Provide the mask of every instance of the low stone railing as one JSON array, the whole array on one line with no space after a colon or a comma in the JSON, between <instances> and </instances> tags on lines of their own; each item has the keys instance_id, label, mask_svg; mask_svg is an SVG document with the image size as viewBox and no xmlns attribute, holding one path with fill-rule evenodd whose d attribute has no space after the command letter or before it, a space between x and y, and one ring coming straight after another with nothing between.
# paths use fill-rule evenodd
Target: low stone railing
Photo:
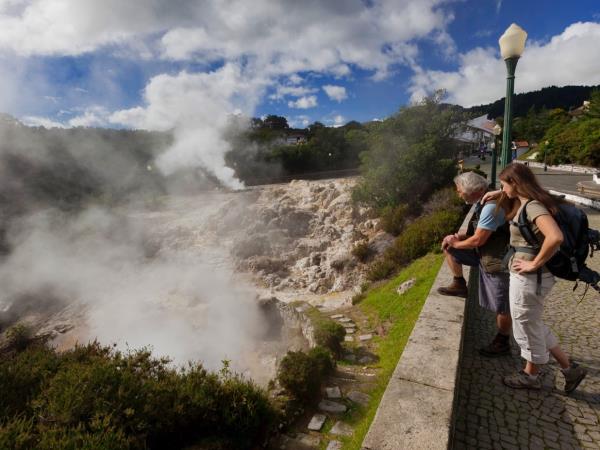
<instances>
[{"instance_id":1,"label":"low stone railing","mask_svg":"<svg viewBox=\"0 0 600 450\"><path fill-rule=\"evenodd\" d=\"M546 165L542 163L538 162L531 161L525 160L515 160L515 162L528 165L530 167L543 168L545 165L548 170L554 170L585 174L595 174L600 173L599 169L587 166L576 165L570 164L550 165Z\"/></svg>"},{"instance_id":2,"label":"low stone railing","mask_svg":"<svg viewBox=\"0 0 600 450\"><path fill-rule=\"evenodd\" d=\"M453 413L456 399L464 330L466 300L458 297L443 296L437 293L438 288L449 284L452 279L452 274L445 261L434 282L396 368L389 382L374 419L362 445L363 450L434 449L447 449L453 434ZM465 232L473 210L472 208L461 226L461 232ZM469 276L469 268L465 266L465 277Z\"/></svg>"}]
</instances>

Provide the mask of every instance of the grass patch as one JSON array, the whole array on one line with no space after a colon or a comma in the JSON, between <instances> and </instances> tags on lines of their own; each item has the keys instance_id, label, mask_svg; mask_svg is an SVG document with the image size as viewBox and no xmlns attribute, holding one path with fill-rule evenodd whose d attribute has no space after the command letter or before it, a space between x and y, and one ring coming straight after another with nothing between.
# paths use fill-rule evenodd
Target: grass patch
<instances>
[{"instance_id":1,"label":"grass patch","mask_svg":"<svg viewBox=\"0 0 600 450\"><path fill-rule=\"evenodd\" d=\"M376 352L380 359L378 365L380 373L377 379L377 385L370 393L372 402L365 408L359 408L347 420L355 429L352 437L343 439L344 444L343 450L359 450L374 417L389 380L397 364L424 303L443 261L443 254L429 254L413 262L403 270L391 281L370 291L359 306L372 322L377 323L389 322L391 326L388 330L388 334L379 340ZM403 282L412 278L416 279L415 285L400 297L395 290Z\"/></svg>"}]
</instances>

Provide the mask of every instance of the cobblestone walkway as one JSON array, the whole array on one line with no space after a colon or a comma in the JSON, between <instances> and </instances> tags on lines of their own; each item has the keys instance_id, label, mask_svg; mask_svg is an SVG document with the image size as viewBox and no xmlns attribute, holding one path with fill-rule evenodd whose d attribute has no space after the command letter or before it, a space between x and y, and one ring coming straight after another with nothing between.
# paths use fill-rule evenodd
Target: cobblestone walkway
<instances>
[{"instance_id":1,"label":"cobblestone walkway","mask_svg":"<svg viewBox=\"0 0 600 450\"><path fill-rule=\"evenodd\" d=\"M583 291L581 286L573 293L574 283L558 279L545 307L545 322L560 336L562 347L572 358L588 368L588 375L575 392L568 396L563 393L563 378L554 359L545 367L542 382L544 388L540 391L512 390L502 384L501 377L522 368L523 364L514 341L512 355L493 359L484 358L479 355L478 348L487 343L495 334L494 315L478 307L476 298L470 299L467 309L467 323L461 368L453 449L531 449L559 449L600 448L600 294L590 289L584 299L578 303ZM600 229L600 212L587 211L591 228ZM600 253L589 260L588 266L600 271Z\"/></svg>"}]
</instances>

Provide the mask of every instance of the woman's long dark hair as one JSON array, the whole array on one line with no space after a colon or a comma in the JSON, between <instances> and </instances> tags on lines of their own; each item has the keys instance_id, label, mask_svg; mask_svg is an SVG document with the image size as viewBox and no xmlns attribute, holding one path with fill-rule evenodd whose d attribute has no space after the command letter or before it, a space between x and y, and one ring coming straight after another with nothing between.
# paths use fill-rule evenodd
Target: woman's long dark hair
<instances>
[{"instance_id":1,"label":"woman's long dark hair","mask_svg":"<svg viewBox=\"0 0 600 450\"><path fill-rule=\"evenodd\" d=\"M499 175L499 180L509 183L514 186L516 194L529 199L536 200L543 204L552 214L558 214L558 206L561 201L542 188L533 172L528 167L523 164L517 163L511 163L504 168Z\"/></svg>"}]
</instances>

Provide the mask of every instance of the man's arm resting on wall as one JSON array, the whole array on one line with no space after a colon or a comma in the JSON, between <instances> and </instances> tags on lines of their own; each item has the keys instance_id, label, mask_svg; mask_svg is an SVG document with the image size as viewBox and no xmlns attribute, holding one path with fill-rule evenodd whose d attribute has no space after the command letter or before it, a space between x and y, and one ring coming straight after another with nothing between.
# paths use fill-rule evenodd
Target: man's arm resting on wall
<instances>
[{"instance_id":1,"label":"man's arm resting on wall","mask_svg":"<svg viewBox=\"0 0 600 450\"><path fill-rule=\"evenodd\" d=\"M467 239L453 241L450 246L457 249L471 249L479 247L485 244L491 235L493 231L481 228L476 228L474 235L466 238Z\"/></svg>"}]
</instances>

